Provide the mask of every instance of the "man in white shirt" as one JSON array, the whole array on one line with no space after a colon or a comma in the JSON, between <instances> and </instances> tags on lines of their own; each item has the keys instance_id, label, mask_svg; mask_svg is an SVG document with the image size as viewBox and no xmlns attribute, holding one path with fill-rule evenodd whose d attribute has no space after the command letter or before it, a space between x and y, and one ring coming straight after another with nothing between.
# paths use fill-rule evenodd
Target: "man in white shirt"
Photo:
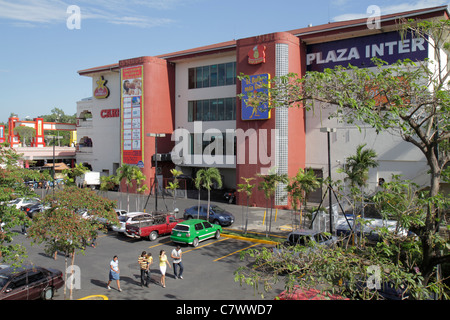
<instances>
[{"instance_id":1,"label":"man in white shirt","mask_svg":"<svg viewBox=\"0 0 450 320\"><path fill-rule=\"evenodd\" d=\"M182 276L184 268L182 262L182 253L181 249L179 245L177 245L177 247L173 249L171 253L171 257L173 260L173 267L175 279L179 278L182 279L184 278ZM179 266L179 271L177 275L177 270Z\"/></svg>"}]
</instances>

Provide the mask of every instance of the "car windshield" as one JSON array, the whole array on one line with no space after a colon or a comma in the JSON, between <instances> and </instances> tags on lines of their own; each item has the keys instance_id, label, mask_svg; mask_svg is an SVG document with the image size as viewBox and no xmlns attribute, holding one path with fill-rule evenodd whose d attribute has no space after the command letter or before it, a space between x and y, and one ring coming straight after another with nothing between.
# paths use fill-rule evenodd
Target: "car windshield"
<instances>
[{"instance_id":1,"label":"car windshield","mask_svg":"<svg viewBox=\"0 0 450 320\"><path fill-rule=\"evenodd\" d=\"M224 213L227 212L223 209L217 206L211 206L211 209L216 213Z\"/></svg>"},{"instance_id":2,"label":"car windshield","mask_svg":"<svg viewBox=\"0 0 450 320\"><path fill-rule=\"evenodd\" d=\"M177 225L172 229L179 231L189 231L189 227L185 225Z\"/></svg>"},{"instance_id":3,"label":"car windshield","mask_svg":"<svg viewBox=\"0 0 450 320\"><path fill-rule=\"evenodd\" d=\"M4 287L8 281L9 279L9 278L3 275L0 275L0 289Z\"/></svg>"}]
</instances>

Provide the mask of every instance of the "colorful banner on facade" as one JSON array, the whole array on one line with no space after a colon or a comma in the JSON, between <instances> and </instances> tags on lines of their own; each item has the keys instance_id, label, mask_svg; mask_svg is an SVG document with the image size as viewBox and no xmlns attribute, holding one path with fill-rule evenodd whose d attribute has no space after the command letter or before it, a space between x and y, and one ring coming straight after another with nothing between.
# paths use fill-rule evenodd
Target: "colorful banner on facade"
<instances>
[{"instance_id":1,"label":"colorful banner on facade","mask_svg":"<svg viewBox=\"0 0 450 320\"><path fill-rule=\"evenodd\" d=\"M143 156L143 141L144 137L143 116L143 96L142 92L143 88L143 65L121 69L121 143L121 160L122 164L136 165L139 163L144 161Z\"/></svg>"},{"instance_id":2,"label":"colorful banner on facade","mask_svg":"<svg viewBox=\"0 0 450 320\"><path fill-rule=\"evenodd\" d=\"M428 42L423 38L418 38L409 33L405 35L403 40L398 32L388 32L362 37L334 41L309 45L307 47L307 55L306 57L307 71L322 71L327 68L333 68L338 65L346 67L350 64L360 68L365 68L374 66L371 59L376 57L391 64L399 60L410 59L413 61L422 61L428 57Z\"/></svg>"},{"instance_id":3,"label":"colorful banner on facade","mask_svg":"<svg viewBox=\"0 0 450 320\"><path fill-rule=\"evenodd\" d=\"M241 81L241 93L244 95L241 100L241 108L242 120L265 120L270 119L271 115L270 109L268 103L262 103L256 104L251 102L258 101L257 94L260 93L267 96L268 92L267 86L270 85L270 74L260 74L258 75L252 75L246 78Z\"/></svg>"}]
</instances>

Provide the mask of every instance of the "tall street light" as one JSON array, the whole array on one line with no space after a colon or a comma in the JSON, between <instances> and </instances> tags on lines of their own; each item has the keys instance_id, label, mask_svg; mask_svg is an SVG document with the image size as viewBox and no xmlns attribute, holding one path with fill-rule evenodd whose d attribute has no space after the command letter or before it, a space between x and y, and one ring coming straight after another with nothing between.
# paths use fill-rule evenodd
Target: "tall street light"
<instances>
[{"instance_id":1,"label":"tall street light","mask_svg":"<svg viewBox=\"0 0 450 320\"><path fill-rule=\"evenodd\" d=\"M157 173L158 169L158 158L157 145L158 137L163 137L167 136L163 133L147 133L146 136L151 137L155 137L155 178L154 182L155 188L155 212L157 211L157 207L158 185Z\"/></svg>"},{"instance_id":2,"label":"tall street light","mask_svg":"<svg viewBox=\"0 0 450 320\"><path fill-rule=\"evenodd\" d=\"M330 232L332 235L333 231L333 224L332 213L332 209L331 180L331 167L330 146L330 133L332 132L336 132L336 128L322 127L321 129L320 127L320 132L326 132L327 134L328 155L328 174L329 182L328 186L329 206L329 212Z\"/></svg>"}]
</instances>

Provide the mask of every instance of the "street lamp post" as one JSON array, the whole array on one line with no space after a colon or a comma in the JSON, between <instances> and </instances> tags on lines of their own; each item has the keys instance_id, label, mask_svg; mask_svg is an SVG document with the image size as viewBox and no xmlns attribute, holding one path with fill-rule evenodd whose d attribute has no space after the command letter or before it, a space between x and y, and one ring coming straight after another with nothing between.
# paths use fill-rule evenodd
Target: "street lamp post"
<instances>
[{"instance_id":1,"label":"street lamp post","mask_svg":"<svg viewBox=\"0 0 450 320\"><path fill-rule=\"evenodd\" d=\"M155 188L155 211L157 211L158 199L157 201L158 191L158 181L157 177L158 165L158 158L157 145L158 137L165 137L165 134L163 133L147 133L146 136L151 137L155 137L155 178L154 182Z\"/></svg>"},{"instance_id":2,"label":"street lamp post","mask_svg":"<svg viewBox=\"0 0 450 320\"><path fill-rule=\"evenodd\" d=\"M327 133L327 137L328 157L328 176L329 182L328 186L329 206L329 212L330 232L332 235L333 231L333 224L332 213L332 209L331 180L331 165L330 144L330 133L332 132L336 132L336 128L322 127L321 129L320 127L320 132L325 132Z\"/></svg>"}]
</instances>

